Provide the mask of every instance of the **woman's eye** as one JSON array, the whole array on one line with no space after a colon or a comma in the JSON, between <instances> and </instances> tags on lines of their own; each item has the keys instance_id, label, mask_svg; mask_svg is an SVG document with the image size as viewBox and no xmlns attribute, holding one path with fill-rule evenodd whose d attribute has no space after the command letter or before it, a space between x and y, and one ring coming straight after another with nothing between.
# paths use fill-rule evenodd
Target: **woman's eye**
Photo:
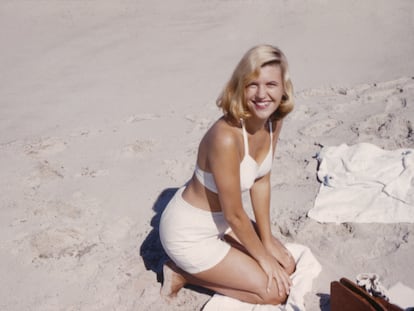
<instances>
[{"instance_id":1,"label":"woman's eye","mask_svg":"<svg viewBox=\"0 0 414 311\"><path fill-rule=\"evenodd\" d=\"M251 83L247 85L248 88L253 89L257 87L257 84L255 83Z\"/></svg>"}]
</instances>

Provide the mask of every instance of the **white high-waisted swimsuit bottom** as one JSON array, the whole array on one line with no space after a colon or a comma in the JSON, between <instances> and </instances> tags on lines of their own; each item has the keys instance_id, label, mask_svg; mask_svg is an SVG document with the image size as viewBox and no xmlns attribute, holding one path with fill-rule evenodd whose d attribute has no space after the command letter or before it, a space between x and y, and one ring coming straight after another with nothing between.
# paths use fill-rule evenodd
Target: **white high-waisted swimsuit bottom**
<instances>
[{"instance_id":1,"label":"white high-waisted swimsuit bottom","mask_svg":"<svg viewBox=\"0 0 414 311\"><path fill-rule=\"evenodd\" d=\"M180 188L168 204L161 217L159 230L161 242L165 251L173 262L182 269L191 274L205 271L219 263L227 254L231 248L229 244L222 239L229 227L222 212L211 212L200 209L191 205L182 198L182 193L185 188Z\"/></svg>"}]
</instances>

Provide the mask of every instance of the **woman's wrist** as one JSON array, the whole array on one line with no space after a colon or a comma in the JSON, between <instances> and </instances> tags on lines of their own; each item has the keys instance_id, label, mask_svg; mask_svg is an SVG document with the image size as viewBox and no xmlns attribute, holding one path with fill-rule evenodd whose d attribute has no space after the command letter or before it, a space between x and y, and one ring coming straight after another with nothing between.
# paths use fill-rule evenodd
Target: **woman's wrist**
<instances>
[{"instance_id":1,"label":"woman's wrist","mask_svg":"<svg viewBox=\"0 0 414 311\"><path fill-rule=\"evenodd\" d=\"M268 232L259 234L260 238L260 239L265 247L267 246L271 246L273 242L273 236L271 232L270 231Z\"/></svg>"},{"instance_id":2,"label":"woman's wrist","mask_svg":"<svg viewBox=\"0 0 414 311\"><path fill-rule=\"evenodd\" d=\"M272 254L274 249L274 244L270 241L265 241L264 240L263 245L266 250L267 251Z\"/></svg>"},{"instance_id":3,"label":"woman's wrist","mask_svg":"<svg viewBox=\"0 0 414 311\"><path fill-rule=\"evenodd\" d=\"M270 260L274 259L273 258L273 256L266 250L262 255L255 258L256 260L259 264L261 266Z\"/></svg>"}]
</instances>

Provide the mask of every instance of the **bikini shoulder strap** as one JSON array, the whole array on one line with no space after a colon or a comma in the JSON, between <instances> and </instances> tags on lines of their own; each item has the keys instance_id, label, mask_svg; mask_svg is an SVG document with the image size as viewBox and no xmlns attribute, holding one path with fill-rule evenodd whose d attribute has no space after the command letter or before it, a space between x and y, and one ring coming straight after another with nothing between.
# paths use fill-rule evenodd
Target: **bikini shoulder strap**
<instances>
[{"instance_id":1,"label":"bikini shoulder strap","mask_svg":"<svg viewBox=\"0 0 414 311\"><path fill-rule=\"evenodd\" d=\"M247 132L245 128L244 120L242 119L240 119L240 120L242 127L243 135L244 145L245 155L246 157L249 153L248 141Z\"/></svg>"},{"instance_id":2,"label":"bikini shoulder strap","mask_svg":"<svg viewBox=\"0 0 414 311\"><path fill-rule=\"evenodd\" d=\"M270 136L271 142L270 140L270 145L272 148L273 138L273 129L272 122L269 118L269 126Z\"/></svg>"}]
</instances>

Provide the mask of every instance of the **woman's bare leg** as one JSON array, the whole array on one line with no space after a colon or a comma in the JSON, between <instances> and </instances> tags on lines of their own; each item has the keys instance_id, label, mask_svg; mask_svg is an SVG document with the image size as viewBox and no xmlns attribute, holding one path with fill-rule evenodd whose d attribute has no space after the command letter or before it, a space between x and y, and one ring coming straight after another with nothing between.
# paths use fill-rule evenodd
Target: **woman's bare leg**
<instances>
[{"instance_id":1,"label":"woman's bare leg","mask_svg":"<svg viewBox=\"0 0 414 311\"><path fill-rule=\"evenodd\" d=\"M276 246L277 247L282 250L279 256L278 255L278 260L279 262L285 270L288 275L290 275L294 273L296 269L296 263L294 258L288 249L275 237L273 237L273 242Z\"/></svg>"},{"instance_id":2,"label":"woman's bare leg","mask_svg":"<svg viewBox=\"0 0 414 311\"><path fill-rule=\"evenodd\" d=\"M187 282L184 276L185 272L176 266L172 261L167 261L169 262L164 263L163 270L163 282L160 293L165 298L171 298L175 297L180 289L185 286Z\"/></svg>"},{"instance_id":3,"label":"woman's bare leg","mask_svg":"<svg viewBox=\"0 0 414 311\"><path fill-rule=\"evenodd\" d=\"M173 275L176 281L179 274L185 279L185 282L173 282L175 285L168 289L161 290L166 294L170 293L170 296L176 294L175 289L180 288L187 283L207 288L227 296L232 297L245 302L256 304L278 304L282 303L286 300L287 295L279 295L274 280L269 291L266 290L267 284L267 278L263 270L253 258L244 252L232 247L229 252L223 260L211 269L192 275L185 272L180 269L175 271L170 267L172 271L178 275ZM169 285L165 283L163 287Z\"/></svg>"},{"instance_id":4,"label":"woman's bare leg","mask_svg":"<svg viewBox=\"0 0 414 311\"><path fill-rule=\"evenodd\" d=\"M273 236L273 242L277 248L281 249L282 251L278 257L279 262L285 270L288 275L290 275L294 272L296 268L296 264L294 259L291 253L285 247L277 238ZM244 247L240 242L235 234L231 231L224 236L224 240L230 244L232 246L248 254L247 250ZM255 225L254 221L253 224Z\"/></svg>"},{"instance_id":5,"label":"woman's bare leg","mask_svg":"<svg viewBox=\"0 0 414 311\"><path fill-rule=\"evenodd\" d=\"M192 275L187 273L178 267L171 261L165 264L163 269L164 275L164 282L160 293L165 297L173 298L181 288L188 284L196 285L208 288L228 296L236 298L242 293L243 298L237 298L243 300L244 296L252 296L247 300L260 300L259 296L251 292L247 292L240 289L228 288L219 282L217 283L206 281L202 274ZM285 253L280 256L279 263L284 267L286 272L290 275L295 271L296 265L293 257L290 253L277 238L273 237L273 242L280 248L285 250ZM235 249L243 253L253 260L247 251L232 231L224 236L224 240L228 243ZM204 272L211 275L210 270Z\"/></svg>"}]
</instances>

